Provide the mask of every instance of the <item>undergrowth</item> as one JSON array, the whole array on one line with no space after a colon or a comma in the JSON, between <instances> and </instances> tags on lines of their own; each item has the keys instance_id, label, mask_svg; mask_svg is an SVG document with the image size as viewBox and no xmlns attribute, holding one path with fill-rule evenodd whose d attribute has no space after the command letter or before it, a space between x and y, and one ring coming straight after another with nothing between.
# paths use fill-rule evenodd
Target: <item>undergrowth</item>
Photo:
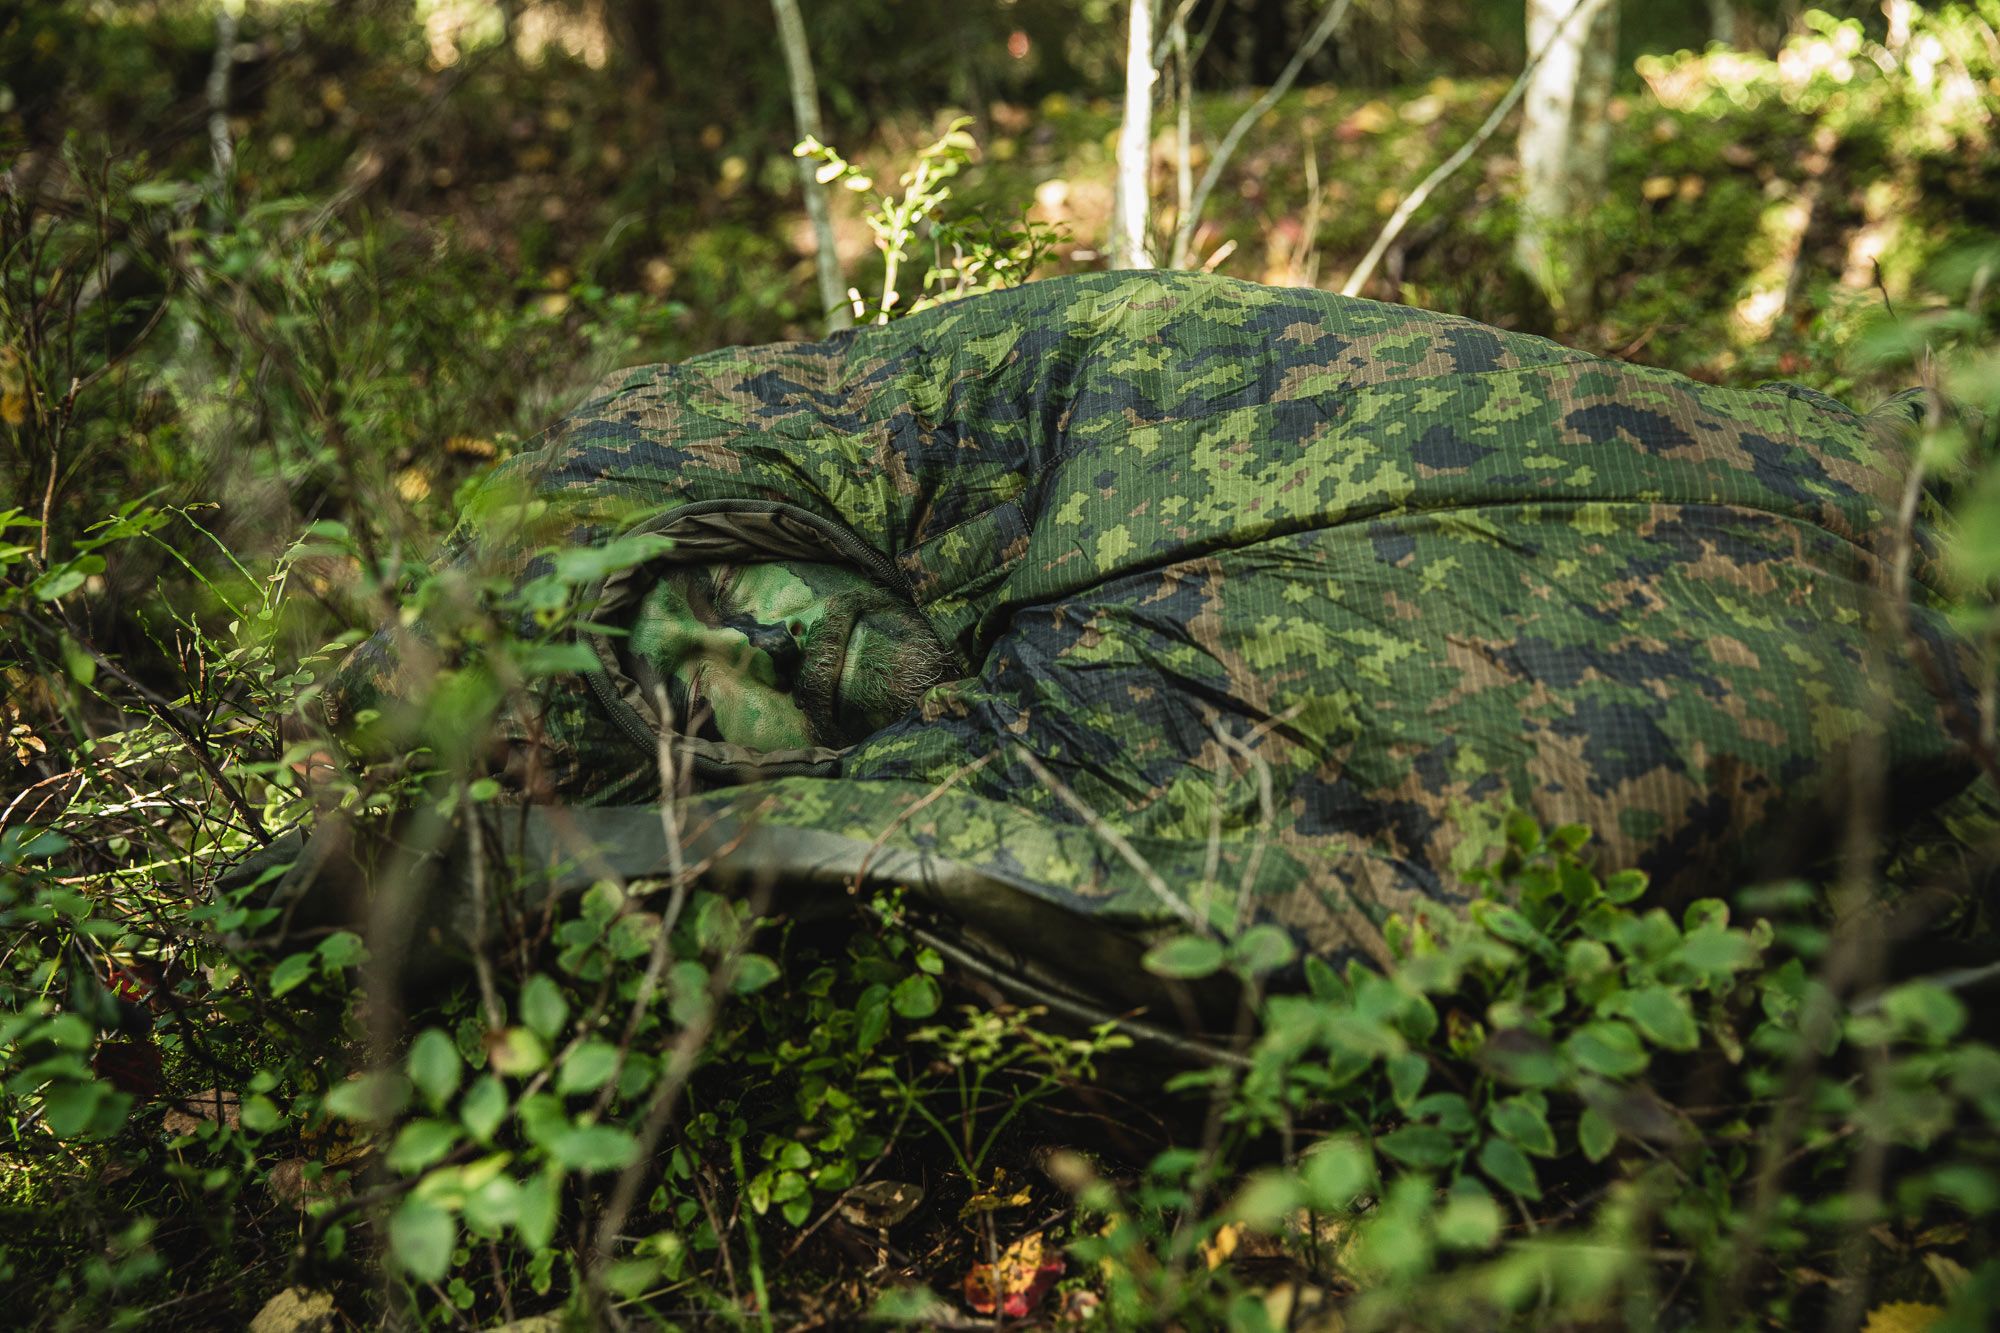
<instances>
[{"instance_id":1,"label":"undergrowth","mask_svg":"<svg viewBox=\"0 0 2000 1333\"><path fill-rule=\"evenodd\" d=\"M1229 980L1244 998L1241 1043L1163 1049L1148 1028L1009 1005L946 956L919 909L886 895L829 922L673 879L598 883L544 914L507 897L533 888L494 860L491 940L479 963L390 987L380 938L335 926L272 949L271 880L224 880L224 868L331 804L364 819L416 804L503 819L465 744L505 689L559 666L580 568L508 605L505 581L425 564L471 475L511 452L600 369L805 323L790 244L754 220L763 171L720 138L700 168L750 185L665 237L611 214L567 228L525 206L499 247L442 179L430 220L340 205L347 154L303 130L390 78L382 71L274 95L231 181L191 154L152 164L80 141L19 156L0 204L0 768L0 1286L51 1327L241 1323L281 1291L365 1321L475 1327L536 1313L678 1324L1059 1315L1099 1326L1377 1327L1842 1325L1895 1301L1972 1329L2000 1299L2000 1057L1976 987L1992 934L1973 835L1886 887L1863 857L1835 884L1730 885L1669 912L1633 873L1592 863L1587 831L1507 820L1459 911L1393 923L1386 971L1298 958L1279 931L1161 941L1148 964L1164 977ZM1830 20L1797 38L1791 60L1660 59L1597 226L1615 253L1596 342L1734 380L1784 372L1836 390L1921 378L1974 412L1931 431L1922 465L1956 515L1950 558L1972 595L1965 628L1990 643L2000 550L2000 472L1985 466L2000 389L1992 336L1995 251L1939 201L1991 189L1952 174L1979 127L1927 116ZM861 314L882 317L1084 259L1104 118L1071 104L993 114L983 162L960 124L920 137L900 192L876 198ZM1243 276L1277 277L1366 244L1387 178L1483 113L1482 85L1461 83L1398 95L1296 96L1246 150L1245 184L1202 245L1239 241ZM472 659L437 676L422 742L337 794L301 781L315 754L286 723L362 626L450 601ZM1510 238L1494 178L1466 177L1396 260L1404 294L1493 316L1513 289L1497 268ZM540 190L560 149L587 179L632 176L572 126L591 101L538 74L539 117L514 138L521 178ZM1871 232L1899 308L1810 262L1850 225ZM1289 184L1302 120L1330 144L1320 210ZM804 145L858 200L898 169ZM1918 28L1986 77L1971 16ZM1785 204L1812 171L1823 183L1786 269ZM1773 281L1790 304L1757 338L1730 322ZM503 101L504 79L473 68L459 113ZM1903 148L1888 129L1917 117L1934 136Z\"/></svg>"}]
</instances>

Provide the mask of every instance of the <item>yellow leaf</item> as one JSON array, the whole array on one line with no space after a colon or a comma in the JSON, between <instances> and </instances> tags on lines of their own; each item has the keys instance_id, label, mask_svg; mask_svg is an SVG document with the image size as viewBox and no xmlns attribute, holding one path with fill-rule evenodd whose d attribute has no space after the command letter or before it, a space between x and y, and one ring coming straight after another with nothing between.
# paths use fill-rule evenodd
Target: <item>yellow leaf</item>
<instances>
[{"instance_id":1,"label":"yellow leaf","mask_svg":"<svg viewBox=\"0 0 2000 1333\"><path fill-rule=\"evenodd\" d=\"M1941 1307L1917 1302L1891 1302L1871 1310L1861 1333L1924 1333L1939 1321L1945 1313Z\"/></svg>"}]
</instances>

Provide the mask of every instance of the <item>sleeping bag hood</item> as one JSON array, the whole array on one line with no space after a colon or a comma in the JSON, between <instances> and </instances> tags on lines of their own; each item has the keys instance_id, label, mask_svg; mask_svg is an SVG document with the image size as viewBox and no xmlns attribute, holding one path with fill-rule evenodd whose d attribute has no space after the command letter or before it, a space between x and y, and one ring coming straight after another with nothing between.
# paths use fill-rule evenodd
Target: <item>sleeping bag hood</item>
<instances>
[{"instance_id":1,"label":"sleeping bag hood","mask_svg":"<svg viewBox=\"0 0 2000 1333\"><path fill-rule=\"evenodd\" d=\"M1906 626L1890 610L1898 511L1920 402L1906 395L1865 416L1800 387L1722 389L1438 313L1206 276L1144 272L1046 280L809 343L726 350L615 375L501 477L559 507L572 549L648 532L673 545L597 588L592 670L542 680L510 723L566 807L533 836L589 842L620 874L659 874L666 851L656 809L660 718L621 665L616 627L664 561L843 561L911 600L955 656L960 674L900 721L848 749L759 754L709 741L678 743L703 780L683 818L709 876L813 897L871 884L905 886L987 964L1119 1004L1157 998L1136 959L1163 935L1269 920L1321 957L1385 957L1380 927L1388 914L1464 901L1456 864L1505 808L1593 828L1603 865L1643 867L1664 896L1770 869L1855 763L1876 766L1903 814L1935 806L1969 783L1974 768L1953 730L1971 715L1973 650L1952 631L1926 524L1914 531ZM363 647L330 696L336 723L361 694L395 689L392 634ZM552 557L521 544L519 578L545 573Z\"/></svg>"}]
</instances>

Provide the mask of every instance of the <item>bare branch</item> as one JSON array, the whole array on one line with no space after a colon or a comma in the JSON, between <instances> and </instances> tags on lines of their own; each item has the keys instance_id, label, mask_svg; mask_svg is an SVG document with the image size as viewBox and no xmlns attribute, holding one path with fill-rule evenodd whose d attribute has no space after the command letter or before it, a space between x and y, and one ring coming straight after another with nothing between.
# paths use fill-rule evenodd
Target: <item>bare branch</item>
<instances>
[{"instance_id":1,"label":"bare branch","mask_svg":"<svg viewBox=\"0 0 2000 1333\"><path fill-rule=\"evenodd\" d=\"M1429 174L1399 205L1340 291L1343 296L1358 296L1385 252L1431 193L1479 150L1489 140L1524 93L1535 70L1571 24L1600 10L1607 0L1578 0L1540 51L1534 52L1517 78L1471 138Z\"/></svg>"},{"instance_id":2,"label":"bare branch","mask_svg":"<svg viewBox=\"0 0 2000 1333\"><path fill-rule=\"evenodd\" d=\"M820 302L829 331L849 328L854 321L845 296L846 285L841 277L825 187L818 178L816 165L812 157L799 157L798 164L807 212L815 239L815 261ZM804 27L797 0L772 0L781 44L786 61L798 139L818 141L822 135L817 88Z\"/></svg>"},{"instance_id":3,"label":"bare branch","mask_svg":"<svg viewBox=\"0 0 2000 1333\"><path fill-rule=\"evenodd\" d=\"M1333 34L1351 7L1352 0L1332 0L1315 26L1271 87L1234 122L1212 157L1187 209L1177 220L1173 252L1176 268L1185 264L1195 229L1206 202L1248 130L1288 91L1306 65Z\"/></svg>"}]
</instances>

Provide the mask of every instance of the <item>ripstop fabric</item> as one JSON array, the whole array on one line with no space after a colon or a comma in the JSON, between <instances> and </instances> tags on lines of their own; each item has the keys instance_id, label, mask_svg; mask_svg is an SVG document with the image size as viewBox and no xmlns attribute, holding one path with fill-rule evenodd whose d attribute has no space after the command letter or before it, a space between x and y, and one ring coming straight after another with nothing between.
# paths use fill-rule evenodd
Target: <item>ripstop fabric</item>
<instances>
[{"instance_id":1,"label":"ripstop fabric","mask_svg":"<svg viewBox=\"0 0 2000 1333\"><path fill-rule=\"evenodd\" d=\"M1192 274L1114 273L1043 281L810 343L727 350L613 376L500 480L559 502L571 546L647 530L677 543L660 559L844 559L910 596L959 659L964 679L932 689L917 712L845 752L685 752L717 786L692 799L688 825L712 830L719 871L815 885L895 878L996 950L1037 958L1104 994L1145 941L1198 924L1274 920L1320 954L1381 957L1384 916L1465 897L1454 869L1506 807L1593 827L1604 864L1647 868L1665 896L1719 888L1774 861L1772 840L1808 826L1848 769L1868 765L1908 810L1936 805L1973 776L1953 713L1972 695L1973 652L1952 630L1928 524L1914 532L1907 628L1888 609L1914 404L1901 398L1866 416L1797 386L1726 390L1433 312ZM657 790L656 717L619 670L614 634L595 638L603 671L542 682L515 736L540 738L561 799L602 806L641 805ZM595 620L611 626L645 582L645 568L612 580ZM392 653L381 639L348 672L393 689ZM521 577L548 568L521 543Z\"/></svg>"}]
</instances>

